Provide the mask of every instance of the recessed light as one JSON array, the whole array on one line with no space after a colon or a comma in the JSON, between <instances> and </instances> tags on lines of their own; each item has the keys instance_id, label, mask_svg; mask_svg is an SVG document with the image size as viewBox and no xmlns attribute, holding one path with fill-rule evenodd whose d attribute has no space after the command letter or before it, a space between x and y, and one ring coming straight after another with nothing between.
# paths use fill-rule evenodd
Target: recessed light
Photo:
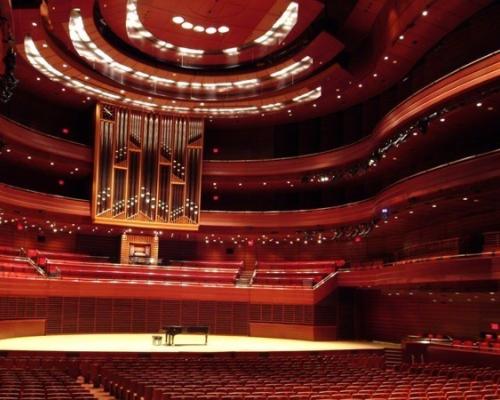
<instances>
[{"instance_id":1,"label":"recessed light","mask_svg":"<svg viewBox=\"0 0 500 400\"><path fill-rule=\"evenodd\" d=\"M467 201L468 199L468 197L463 197L462 199L463 201Z\"/></svg>"},{"instance_id":2,"label":"recessed light","mask_svg":"<svg viewBox=\"0 0 500 400\"><path fill-rule=\"evenodd\" d=\"M194 26L193 30L197 32L204 32L205 30L205 28L204 27L200 25L195 25L197 26Z\"/></svg>"},{"instance_id":3,"label":"recessed light","mask_svg":"<svg viewBox=\"0 0 500 400\"><path fill-rule=\"evenodd\" d=\"M312 105L315 109L317 106L317 104L315 103Z\"/></svg>"},{"instance_id":4,"label":"recessed light","mask_svg":"<svg viewBox=\"0 0 500 400\"><path fill-rule=\"evenodd\" d=\"M27 156L27 159L30 160L33 158L31 156Z\"/></svg>"},{"instance_id":5,"label":"recessed light","mask_svg":"<svg viewBox=\"0 0 500 400\"><path fill-rule=\"evenodd\" d=\"M191 23L186 21L181 24L181 26L183 29L187 29L188 30L193 28L193 24Z\"/></svg>"},{"instance_id":6,"label":"recessed light","mask_svg":"<svg viewBox=\"0 0 500 400\"><path fill-rule=\"evenodd\" d=\"M32 26L35 27L37 27L37 23L36 22L32 22Z\"/></svg>"},{"instance_id":7,"label":"recessed light","mask_svg":"<svg viewBox=\"0 0 500 400\"><path fill-rule=\"evenodd\" d=\"M229 27L225 26L221 26L218 28L218 32L221 33L227 33L229 31Z\"/></svg>"},{"instance_id":8,"label":"recessed light","mask_svg":"<svg viewBox=\"0 0 500 400\"><path fill-rule=\"evenodd\" d=\"M50 165L53 166L54 166L54 162L50 162Z\"/></svg>"},{"instance_id":9,"label":"recessed light","mask_svg":"<svg viewBox=\"0 0 500 400\"><path fill-rule=\"evenodd\" d=\"M393 60L392 62L393 64L397 64L398 61L397 60Z\"/></svg>"},{"instance_id":10,"label":"recessed light","mask_svg":"<svg viewBox=\"0 0 500 400\"><path fill-rule=\"evenodd\" d=\"M422 16L424 16L424 17L428 15L428 10L423 10L422 12Z\"/></svg>"},{"instance_id":11,"label":"recessed light","mask_svg":"<svg viewBox=\"0 0 500 400\"><path fill-rule=\"evenodd\" d=\"M61 91L65 92L67 90L65 88L61 88Z\"/></svg>"},{"instance_id":12,"label":"recessed light","mask_svg":"<svg viewBox=\"0 0 500 400\"><path fill-rule=\"evenodd\" d=\"M436 208L437 206L438 205L434 204L433 203L432 208Z\"/></svg>"},{"instance_id":13,"label":"recessed light","mask_svg":"<svg viewBox=\"0 0 500 400\"><path fill-rule=\"evenodd\" d=\"M341 95L337 95L337 99L341 99Z\"/></svg>"},{"instance_id":14,"label":"recessed light","mask_svg":"<svg viewBox=\"0 0 500 400\"><path fill-rule=\"evenodd\" d=\"M240 186L244 185L240 182L238 184L238 186L242 187Z\"/></svg>"},{"instance_id":15,"label":"recessed light","mask_svg":"<svg viewBox=\"0 0 500 400\"><path fill-rule=\"evenodd\" d=\"M379 76L378 75L377 73L373 73L373 77L375 78Z\"/></svg>"},{"instance_id":16,"label":"recessed light","mask_svg":"<svg viewBox=\"0 0 500 400\"><path fill-rule=\"evenodd\" d=\"M481 107L483 105L481 104L483 103L480 102L476 103L477 108L478 107Z\"/></svg>"},{"instance_id":17,"label":"recessed light","mask_svg":"<svg viewBox=\"0 0 500 400\"><path fill-rule=\"evenodd\" d=\"M265 186L267 185L267 182L262 182L262 185Z\"/></svg>"},{"instance_id":18,"label":"recessed light","mask_svg":"<svg viewBox=\"0 0 500 400\"><path fill-rule=\"evenodd\" d=\"M404 40L404 35L400 34L402 35L399 35L399 40Z\"/></svg>"},{"instance_id":19,"label":"recessed light","mask_svg":"<svg viewBox=\"0 0 500 400\"><path fill-rule=\"evenodd\" d=\"M36 80L39 81L42 79L39 77L37 77Z\"/></svg>"},{"instance_id":20,"label":"recessed light","mask_svg":"<svg viewBox=\"0 0 500 400\"><path fill-rule=\"evenodd\" d=\"M218 30L214 27L210 27L206 28L205 32L210 35L216 33L217 31Z\"/></svg>"},{"instance_id":21,"label":"recessed light","mask_svg":"<svg viewBox=\"0 0 500 400\"><path fill-rule=\"evenodd\" d=\"M10 151L11 153L11 149L9 148L7 148L6 151L7 152L9 153Z\"/></svg>"},{"instance_id":22,"label":"recessed light","mask_svg":"<svg viewBox=\"0 0 500 400\"><path fill-rule=\"evenodd\" d=\"M440 122L445 122L446 120L443 116L441 119L440 117Z\"/></svg>"},{"instance_id":23,"label":"recessed light","mask_svg":"<svg viewBox=\"0 0 500 400\"><path fill-rule=\"evenodd\" d=\"M409 214L413 214L414 212L415 211L411 210L410 209Z\"/></svg>"},{"instance_id":24,"label":"recessed light","mask_svg":"<svg viewBox=\"0 0 500 400\"><path fill-rule=\"evenodd\" d=\"M184 18L181 16L174 16L172 19L172 21L176 24L182 24L184 22Z\"/></svg>"},{"instance_id":25,"label":"recessed light","mask_svg":"<svg viewBox=\"0 0 500 400\"><path fill-rule=\"evenodd\" d=\"M363 86L362 82L361 84L360 82L358 85L359 88L362 88Z\"/></svg>"},{"instance_id":26,"label":"recessed light","mask_svg":"<svg viewBox=\"0 0 500 400\"><path fill-rule=\"evenodd\" d=\"M384 56L384 60L386 61L390 58L388 56Z\"/></svg>"}]
</instances>

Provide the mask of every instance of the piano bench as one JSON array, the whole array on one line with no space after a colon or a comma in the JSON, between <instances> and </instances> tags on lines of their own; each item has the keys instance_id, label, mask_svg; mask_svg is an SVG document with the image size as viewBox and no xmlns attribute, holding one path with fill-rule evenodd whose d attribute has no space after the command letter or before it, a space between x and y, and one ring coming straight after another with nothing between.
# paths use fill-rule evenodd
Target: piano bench
<instances>
[{"instance_id":1,"label":"piano bench","mask_svg":"<svg viewBox=\"0 0 500 400\"><path fill-rule=\"evenodd\" d=\"M161 346L162 344L163 336L159 335L153 335L152 338L152 344L155 346Z\"/></svg>"}]
</instances>

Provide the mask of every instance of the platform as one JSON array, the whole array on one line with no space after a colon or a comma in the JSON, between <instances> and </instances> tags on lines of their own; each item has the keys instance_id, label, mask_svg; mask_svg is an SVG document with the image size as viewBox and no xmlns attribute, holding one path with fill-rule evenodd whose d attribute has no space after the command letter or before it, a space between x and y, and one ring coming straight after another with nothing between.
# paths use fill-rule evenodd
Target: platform
<instances>
[{"instance_id":1,"label":"platform","mask_svg":"<svg viewBox=\"0 0 500 400\"><path fill-rule=\"evenodd\" d=\"M391 346L387 344L351 341L313 341L269 338L238 336L208 335L208 345L204 346L204 335L180 335L175 338L175 346L153 346L152 334L82 334L38 336L12 338L0 340L0 351L66 351L89 352L233 352L269 352L292 351L323 351L346 350L381 349Z\"/></svg>"}]
</instances>

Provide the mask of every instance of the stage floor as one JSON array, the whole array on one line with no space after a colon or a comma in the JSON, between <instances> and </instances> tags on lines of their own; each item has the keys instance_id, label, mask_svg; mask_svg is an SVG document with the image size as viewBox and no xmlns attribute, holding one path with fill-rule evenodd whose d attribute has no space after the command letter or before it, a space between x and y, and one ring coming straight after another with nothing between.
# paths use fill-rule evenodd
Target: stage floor
<instances>
[{"instance_id":1,"label":"stage floor","mask_svg":"<svg viewBox=\"0 0 500 400\"><path fill-rule=\"evenodd\" d=\"M75 334L73 335L56 335L12 338L0 340L0 350L45 351L110 352L244 352L310 351L354 350L369 349L382 349L388 347L399 347L392 344L350 341L314 341L236 336L208 335L208 345L204 346L204 335L180 335L175 338L176 346L153 346L152 341L152 334Z\"/></svg>"}]
</instances>

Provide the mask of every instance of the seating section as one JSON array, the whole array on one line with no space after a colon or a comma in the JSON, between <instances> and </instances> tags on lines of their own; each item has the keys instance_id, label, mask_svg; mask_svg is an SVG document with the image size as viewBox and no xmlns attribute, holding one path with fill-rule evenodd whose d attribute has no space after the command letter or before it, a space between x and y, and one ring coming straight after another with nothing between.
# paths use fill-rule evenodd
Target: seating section
<instances>
[{"instance_id":1,"label":"seating section","mask_svg":"<svg viewBox=\"0 0 500 400\"><path fill-rule=\"evenodd\" d=\"M95 400L95 397L87 390L77 383L75 379L69 376L65 373L57 369L25 368L14 367L16 368L0 368L0 399L5 400L68 400L72 399L85 400Z\"/></svg>"},{"instance_id":2,"label":"seating section","mask_svg":"<svg viewBox=\"0 0 500 400\"><path fill-rule=\"evenodd\" d=\"M3 255L20 256L21 254L21 249L16 247L6 246L0 246L0 254Z\"/></svg>"},{"instance_id":3,"label":"seating section","mask_svg":"<svg viewBox=\"0 0 500 400\"><path fill-rule=\"evenodd\" d=\"M268 286L305 287L310 288L318 283L328 275L346 264L343 260L338 260L334 261L314 262L256 262L256 270L252 282L253 286L263 285Z\"/></svg>"},{"instance_id":4,"label":"seating section","mask_svg":"<svg viewBox=\"0 0 500 400\"><path fill-rule=\"evenodd\" d=\"M51 260L47 259L45 269L49 275L56 275L62 279L97 280L130 281L167 282L207 284L227 284L234 285L239 272L239 268L225 268L221 269L211 268L185 267L173 267L141 266L124 264L96 263L92 262L76 261Z\"/></svg>"},{"instance_id":5,"label":"seating section","mask_svg":"<svg viewBox=\"0 0 500 400\"><path fill-rule=\"evenodd\" d=\"M325 400L329 399L426 400L491 400L500 398L500 371L486 368L441 364L432 364L395 371L382 369L383 356L375 353L346 353L338 352L313 355L273 355L266 357L231 358L221 355L213 355L209 357L189 356L155 359L114 359L103 362L89 363L83 372L96 386L100 385L118 399L173 400L201 399L208 400L222 399L227 400L245 399L252 400Z\"/></svg>"},{"instance_id":6,"label":"seating section","mask_svg":"<svg viewBox=\"0 0 500 400\"><path fill-rule=\"evenodd\" d=\"M71 261L94 262L109 262L109 257L102 257L94 256L86 254L61 252L43 251L35 249L29 249L28 252L28 256L35 261L37 265L44 266L48 260L56 260L60 261L65 260Z\"/></svg>"},{"instance_id":7,"label":"seating section","mask_svg":"<svg viewBox=\"0 0 500 400\"><path fill-rule=\"evenodd\" d=\"M222 269L241 269L244 265L243 261L217 261L195 260L173 260L169 262L169 266L175 266L194 267L201 268Z\"/></svg>"},{"instance_id":8,"label":"seating section","mask_svg":"<svg viewBox=\"0 0 500 400\"><path fill-rule=\"evenodd\" d=\"M240 354L184 354L167 353L146 357L138 355L103 355L57 356L44 355L19 356L8 354L0 355L0 400L24 399L41 400L49 399L58 400L74 399L89 400L93 397L81 386L75 383L80 376L97 388L101 388L119 400L190 400L194 399L213 400L342 400L355 399L380 400L500 400L500 370L486 367L439 363L403 365L396 370L384 368L384 355L378 351L338 352L308 353L271 353L264 356L256 353Z\"/></svg>"},{"instance_id":9,"label":"seating section","mask_svg":"<svg viewBox=\"0 0 500 400\"><path fill-rule=\"evenodd\" d=\"M17 278L37 278L41 276L25 256L20 256L21 252L19 248L8 247L0 246L0 277Z\"/></svg>"}]
</instances>

